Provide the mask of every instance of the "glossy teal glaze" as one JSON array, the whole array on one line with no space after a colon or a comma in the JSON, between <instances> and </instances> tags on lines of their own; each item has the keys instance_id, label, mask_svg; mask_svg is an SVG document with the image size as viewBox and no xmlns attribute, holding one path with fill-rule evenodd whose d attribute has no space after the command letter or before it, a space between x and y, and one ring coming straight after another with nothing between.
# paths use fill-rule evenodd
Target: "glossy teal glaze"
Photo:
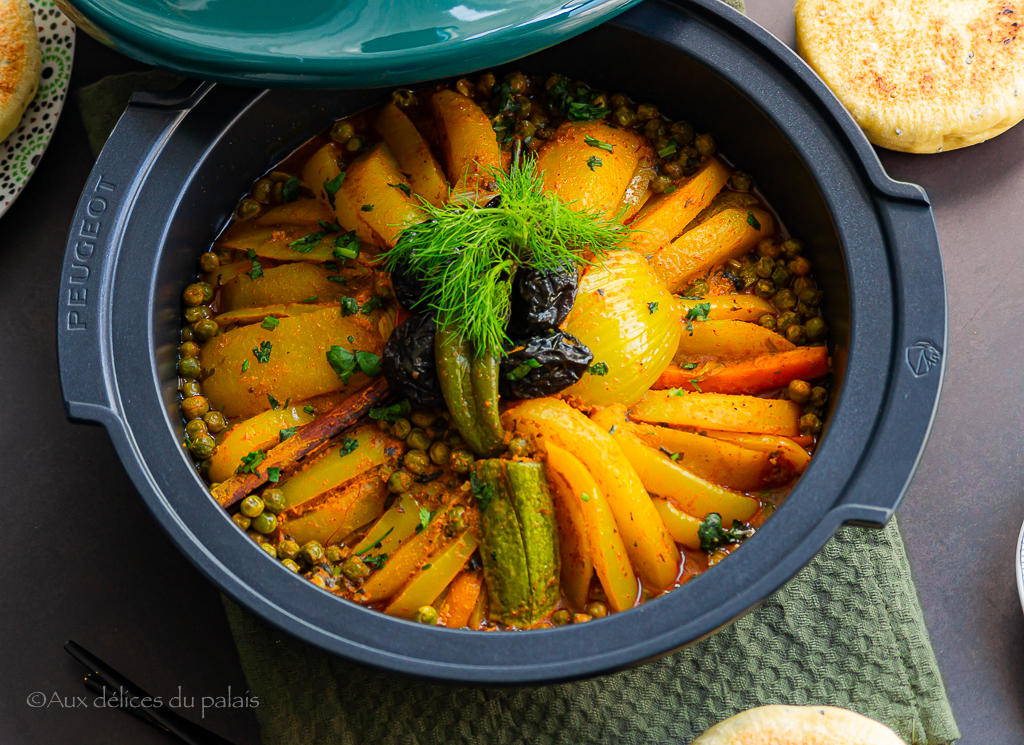
<instances>
[{"instance_id":1,"label":"glossy teal glaze","mask_svg":"<svg viewBox=\"0 0 1024 745\"><path fill-rule=\"evenodd\" d=\"M507 62L532 53L599 24L640 1L635 0L386 0L57 0L88 31L123 53L142 61L194 77L236 84L277 87L356 88L395 85L451 76Z\"/></svg>"}]
</instances>

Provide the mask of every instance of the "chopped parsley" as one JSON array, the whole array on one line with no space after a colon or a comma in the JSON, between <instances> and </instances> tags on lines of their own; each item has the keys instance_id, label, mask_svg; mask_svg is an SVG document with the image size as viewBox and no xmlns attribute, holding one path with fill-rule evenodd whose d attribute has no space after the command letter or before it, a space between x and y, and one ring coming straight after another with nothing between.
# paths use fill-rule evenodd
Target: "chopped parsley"
<instances>
[{"instance_id":1,"label":"chopped parsley","mask_svg":"<svg viewBox=\"0 0 1024 745\"><path fill-rule=\"evenodd\" d=\"M268 393L267 397L272 410L276 410L280 408L280 403L273 395Z\"/></svg>"},{"instance_id":2,"label":"chopped parsley","mask_svg":"<svg viewBox=\"0 0 1024 745\"><path fill-rule=\"evenodd\" d=\"M602 160L597 156L591 156L587 159L586 163L590 170L594 172L597 167L601 167L603 164Z\"/></svg>"},{"instance_id":3,"label":"chopped parsley","mask_svg":"<svg viewBox=\"0 0 1024 745\"><path fill-rule=\"evenodd\" d=\"M664 189L662 193L666 195L669 195L673 193L678 189L675 185L670 185Z\"/></svg>"},{"instance_id":4,"label":"chopped parsley","mask_svg":"<svg viewBox=\"0 0 1024 745\"><path fill-rule=\"evenodd\" d=\"M672 461L678 461L680 454L678 453L671 453L670 452L669 457Z\"/></svg>"},{"instance_id":5,"label":"chopped parsley","mask_svg":"<svg viewBox=\"0 0 1024 745\"><path fill-rule=\"evenodd\" d=\"M761 225L754 215L753 212L748 210L747 219L747 223L752 226L756 230L761 230Z\"/></svg>"},{"instance_id":6,"label":"chopped parsley","mask_svg":"<svg viewBox=\"0 0 1024 745\"><path fill-rule=\"evenodd\" d=\"M647 305L650 313L653 314L658 310L659 304L658 302L649 302Z\"/></svg>"},{"instance_id":7,"label":"chopped parsley","mask_svg":"<svg viewBox=\"0 0 1024 745\"><path fill-rule=\"evenodd\" d=\"M271 467L267 469L268 481L272 483L278 483L280 478L280 473L281 469L278 467Z\"/></svg>"},{"instance_id":8,"label":"chopped parsley","mask_svg":"<svg viewBox=\"0 0 1024 745\"><path fill-rule=\"evenodd\" d=\"M572 121L589 121L602 119L610 113L609 109L592 102L599 97L598 93L584 86L577 86L575 91L570 92L568 81L563 79L558 81L548 89L549 100L552 106L563 113Z\"/></svg>"},{"instance_id":9,"label":"chopped parsley","mask_svg":"<svg viewBox=\"0 0 1024 745\"><path fill-rule=\"evenodd\" d=\"M340 346L333 345L326 354L327 360L340 379L347 385L352 375L358 370L371 377L380 373L381 367L381 361L378 355L364 351L358 351L354 353Z\"/></svg>"},{"instance_id":10,"label":"chopped parsley","mask_svg":"<svg viewBox=\"0 0 1024 745\"><path fill-rule=\"evenodd\" d=\"M353 438L345 438L341 441L341 445L339 449L339 455L343 457L355 451L360 446L357 440Z\"/></svg>"},{"instance_id":11,"label":"chopped parsley","mask_svg":"<svg viewBox=\"0 0 1024 745\"><path fill-rule=\"evenodd\" d=\"M518 380L526 376L532 370L542 367L542 364L536 359L531 358L528 359L508 373L507 372L506 378L513 381Z\"/></svg>"},{"instance_id":12,"label":"chopped parsley","mask_svg":"<svg viewBox=\"0 0 1024 745\"><path fill-rule=\"evenodd\" d=\"M374 549L381 547L383 540L387 538L394 529L394 527L391 527L377 540L362 550L363 551L356 552L355 556L361 556Z\"/></svg>"},{"instance_id":13,"label":"chopped parsley","mask_svg":"<svg viewBox=\"0 0 1024 745\"><path fill-rule=\"evenodd\" d=\"M703 392L699 385L699 381L695 379L691 379L689 382L697 392Z\"/></svg>"},{"instance_id":14,"label":"chopped parsley","mask_svg":"<svg viewBox=\"0 0 1024 745\"><path fill-rule=\"evenodd\" d=\"M318 296L314 295L299 302L306 304L312 303L317 301L319 299Z\"/></svg>"},{"instance_id":15,"label":"chopped parsley","mask_svg":"<svg viewBox=\"0 0 1024 745\"><path fill-rule=\"evenodd\" d=\"M371 408L368 414L371 419L379 421L395 422L399 419L408 416L411 412L411 407L410 402L406 399L386 407Z\"/></svg>"},{"instance_id":16,"label":"chopped parsley","mask_svg":"<svg viewBox=\"0 0 1024 745\"><path fill-rule=\"evenodd\" d=\"M342 317L346 317L355 314L360 308L358 301L354 298L350 297L340 297L340 312Z\"/></svg>"},{"instance_id":17,"label":"chopped parsley","mask_svg":"<svg viewBox=\"0 0 1024 745\"><path fill-rule=\"evenodd\" d=\"M601 141L591 136L587 135L584 139L584 143L589 146L593 147L612 153L613 151L613 145Z\"/></svg>"},{"instance_id":18,"label":"chopped parsley","mask_svg":"<svg viewBox=\"0 0 1024 745\"><path fill-rule=\"evenodd\" d=\"M673 140L669 140L669 143L664 147L658 150L658 157L666 158L676 153L677 151L677 143Z\"/></svg>"},{"instance_id":19,"label":"chopped parsley","mask_svg":"<svg viewBox=\"0 0 1024 745\"><path fill-rule=\"evenodd\" d=\"M680 397L685 396L687 392L683 389L679 388L670 388L668 394L671 397Z\"/></svg>"},{"instance_id":20,"label":"chopped parsley","mask_svg":"<svg viewBox=\"0 0 1024 745\"><path fill-rule=\"evenodd\" d=\"M388 184L392 187L398 189L408 196L411 195L411 188L405 184L400 183L398 184Z\"/></svg>"},{"instance_id":21,"label":"chopped parsley","mask_svg":"<svg viewBox=\"0 0 1024 745\"><path fill-rule=\"evenodd\" d=\"M279 324L279 320L272 316L265 316L261 324L261 327L267 330L271 331L277 328Z\"/></svg>"},{"instance_id":22,"label":"chopped parsley","mask_svg":"<svg viewBox=\"0 0 1024 745\"><path fill-rule=\"evenodd\" d=\"M347 284L347 279L342 276L328 276L327 279L329 281L343 284Z\"/></svg>"},{"instance_id":23,"label":"chopped parsley","mask_svg":"<svg viewBox=\"0 0 1024 745\"><path fill-rule=\"evenodd\" d=\"M592 375L603 376L607 374L609 369L607 363L600 362L593 365L588 368L588 372Z\"/></svg>"},{"instance_id":24,"label":"chopped parsley","mask_svg":"<svg viewBox=\"0 0 1024 745\"><path fill-rule=\"evenodd\" d=\"M345 173L341 172L332 179L326 180L322 183L328 200L332 208L335 206L335 195L340 188L345 177Z\"/></svg>"},{"instance_id":25,"label":"chopped parsley","mask_svg":"<svg viewBox=\"0 0 1024 745\"><path fill-rule=\"evenodd\" d=\"M288 243L287 246L300 253L308 253L312 251L327 234L323 231L317 231L304 236Z\"/></svg>"},{"instance_id":26,"label":"chopped parsley","mask_svg":"<svg viewBox=\"0 0 1024 745\"><path fill-rule=\"evenodd\" d=\"M296 434L298 427L291 427L289 428L284 428L279 430L279 442L283 442Z\"/></svg>"},{"instance_id":27,"label":"chopped parsley","mask_svg":"<svg viewBox=\"0 0 1024 745\"><path fill-rule=\"evenodd\" d=\"M296 200L299 192L300 182L298 178L291 176L283 183L281 195L282 202L286 203L291 202Z\"/></svg>"},{"instance_id":28,"label":"chopped parsley","mask_svg":"<svg viewBox=\"0 0 1024 745\"><path fill-rule=\"evenodd\" d=\"M266 453L261 449L249 453L241 459L241 463L236 470L236 474L250 473L255 474L259 465L266 459Z\"/></svg>"},{"instance_id":29,"label":"chopped parsley","mask_svg":"<svg viewBox=\"0 0 1024 745\"><path fill-rule=\"evenodd\" d=\"M255 280L256 279L263 276L263 271L261 263L258 261L256 252L251 248L247 250L247 257L251 260L253 265L252 270L248 273L251 279Z\"/></svg>"},{"instance_id":30,"label":"chopped parsley","mask_svg":"<svg viewBox=\"0 0 1024 745\"><path fill-rule=\"evenodd\" d=\"M360 312L365 315L369 315L376 307L383 307L383 303L378 296L374 295L365 303L360 308Z\"/></svg>"},{"instance_id":31,"label":"chopped parsley","mask_svg":"<svg viewBox=\"0 0 1024 745\"><path fill-rule=\"evenodd\" d=\"M421 507L418 512L419 518L419 524L416 532L420 532L428 526L433 517L434 513L425 507Z\"/></svg>"},{"instance_id":32,"label":"chopped parsley","mask_svg":"<svg viewBox=\"0 0 1024 745\"><path fill-rule=\"evenodd\" d=\"M243 361L242 366L241 368L242 372L246 372L249 368L250 363L249 362L247 359Z\"/></svg>"},{"instance_id":33,"label":"chopped parsley","mask_svg":"<svg viewBox=\"0 0 1024 745\"><path fill-rule=\"evenodd\" d=\"M682 365L681 364L681 368L685 370L689 370L696 369L699 364L694 362L689 362Z\"/></svg>"},{"instance_id":34,"label":"chopped parsley","mask_svg":"<svg viewBox=\"0 0 1024 745\"><path fill-rule=\"evenodd\" d=\"M365 212L369 212L373 211L374 207L374 205L370 204L372 205L362 205L361 207L361 211Z\"/></svg>"},{"instance_id":35,"label":"chopped parsley","mask_svg":"<svg viewBox=\"0 0 1024 745\"><path fill-rule=\"evenodd\" d=\"M326 232L336 232L340 233L342 230L342 228L337 220L332 223L328 223L322 219L318 219L318 223L322 230Z\"/></svg>"},{"instance_id":36,"label":"chopped parsley","mask_svg":"<svg viewBox=\"0 0 1024 745\"><path fill-rule=\"evenodd\" d=\"M723 528L721 515L713 512L708 514L698 529L701 549L710 553L723 545L743 542L754 533L754 529L735 519L731 528L727 529Z\"/></svg>"},{"instance_id":37,"label":"chopped parsley","mask_svg":"<svg viewBox=\"0 0 1024 745\"><path fill-rule=\"evenodd\" d=\"M265 363L269 361L272 349L272 344L268 341L262 341L257 348L253 348L252 351L257 361L261 363Z\"/></svg>"},{"instance_id":38,"label":"chopped parsley","mask_svg":"<svg viewBox=\"0 0 1024 745\"><path fill-rule=\"evenodd\" d=\"M581 499L585 502L589 502L591 498L590 494L585 493L581 493Z\"/></svg>"},{"instance_id":39,"label":"chopped parsley","mask_svg":"<svg viewBox=\"0 0 1024 745\"><path fill-rule=\"evenodd\" d=\"M708 321L707 317L711 309L711 303L698 303L691 308L684 317L683 321L691 336L693 332L693 321Z\"/></svg>"},{"instance_id":40,"label":"chopped parsley","mask_svg":"<svg viewBox=\"0 0 1024 745\"><path fill-rule=\"evenodd\" d=\"M479 508L483 513L487 508L494 496L494 486L488 483L481 482L475 472L471 476L471 489L479 504Z\"/></svg>"},{"instance_id":41,"label":"chopped parsley","mask_svg":"<svg viewBox=\"0 0 1024 745\"><path fill-rule=\"evenodd\" d=\"M333 256L337 259L354 259L359 257L360 253L360 238L356 235L355 231L350 231L335 238L334 243Z\"/></svg>"},{"instance_id":42,"label":"chopped parsley","mask_svg":"<svg viewBox=\"0 0 1024 745\"><path fill-rule=\"evenodd\" d=\"M303 410L307 413L311 415L315 413L315 410L312 406L308 405L306 407L305 405Z\"/></svg>"},{"instance_id":43,"label":"chopped parsley","mask_svg":"<svg viewBox=\"0 0 1024 745\"><path fill-rule=\"evenodd\" d=\"M368 567L374 570L379 570L384 566L388 559L388 554L384 553L377 555L364 557L362 560Z\"/></svg>"}]
</instances>

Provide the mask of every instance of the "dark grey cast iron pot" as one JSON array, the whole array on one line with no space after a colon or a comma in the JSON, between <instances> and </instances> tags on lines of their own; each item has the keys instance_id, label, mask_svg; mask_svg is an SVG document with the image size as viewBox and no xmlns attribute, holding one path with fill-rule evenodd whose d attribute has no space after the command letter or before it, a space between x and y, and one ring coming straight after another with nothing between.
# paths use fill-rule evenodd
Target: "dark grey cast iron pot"
<instances>
[{"instance_id":1,"label":"dark grey cast iron pot","mask_svg":"<svg viewBox=\"0 0 1024 745\"><path fill-rule=\"evenodd\" d=\"M529 632L489 634L425 626L389 617L337 598L296 577L242 534L211 497L182 448L175 368L182 288L192 275L198 253L208 246L254 178L333 120L377 102L386 92L264 91L203 84L186 93L137 95L105 147L87 183L69 237L61 287L58 332L63 391L69 417L105 425L126 468L151 512L184 554L220 589L255 615L321 650L373 666L448 681L500 684L552 682L605 673L670 653L726 626L780 588L846 523L878 528L886 524L907 488L933 421L943 374L947 326L944 280L932 210L920 187L889 180L864 135L822 82L780 41L717 0L649 0L599 28L514 64L536 72L556 71L657 105L672 118L689 118L699 131L714 131L728 157L750 174L793 233L804 239L826 297L824 311L834 352L835 390L818 454L778 513L727 561L663 598L592 623Z\"/></svg>"}]
</instances>

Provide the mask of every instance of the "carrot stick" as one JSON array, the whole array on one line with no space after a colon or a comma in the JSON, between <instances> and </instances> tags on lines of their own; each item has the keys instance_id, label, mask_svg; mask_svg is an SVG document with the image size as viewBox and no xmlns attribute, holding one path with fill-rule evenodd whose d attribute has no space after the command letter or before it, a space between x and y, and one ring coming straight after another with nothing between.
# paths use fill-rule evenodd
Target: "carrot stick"
<instances>
[{"instance_id":1,"label":"carrot stick","mask_svg":"<svg viewBox=\"0 0 1024 745\"><path fill-rule=\"evenodd\" d=\"M441 608L439 622L443 625L450 628L461 628L468 625L470 617L476 605L482 587L483 579L481 572L467 570L460 573L453 581Z\"/></svg>"},{"instance_id":2,"label":"carrot stick","mask_svg":"<svg viewBox=\"0 0 1024 745\"><path fill-rule=\"evenodd\" d=\"M718 367L703 377L695 376L693 372L671 364L653 385L654 389L677 388L707 392L754 395L785 386L792 380L815 380L829 374L829 365L826 347L800 347L790 351L763 355Z\"/></svg>"},{"instance_id":3,"label":"carrot stick","mask_svg":"<svg viewBox=\"0 0 1024 745\"><path fill-rule=\"evenodd\" d=\"M382 377L372 383L369 387L350 397L334 409L315 421L299 429L297 433L268 451L267 456L257 467L255 473L236 474L211 489L211 493L221 506L227 508L239 501L268 480L268 469L273 468L282 469L297 462L331 438L353 423L382 401L388 390L386 380Z\"/></svg>"}]
</instances>

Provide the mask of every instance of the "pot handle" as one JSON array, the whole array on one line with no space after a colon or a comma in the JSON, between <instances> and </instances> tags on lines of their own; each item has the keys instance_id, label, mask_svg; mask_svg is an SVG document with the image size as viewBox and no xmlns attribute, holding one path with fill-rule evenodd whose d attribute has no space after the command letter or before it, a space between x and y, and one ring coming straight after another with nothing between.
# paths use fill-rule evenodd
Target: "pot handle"
<instances>
[{"instance_id":1,"label":"pot handle","mask_svg":"<svg viewBox=\"0 0 1024 745\"><path fill-rule=\"evenodd\" d=\"M108 425L120 423L119 406L112 376L111 318L115 268L122 235L144 177L171 130L183 114L207 94L213 84L186 81L174 91L136 93L108 139L89 176L72 221L62 267L57 329L62 391L67 415L70 419L96 422Z\"/></svg>"},{"instance_id":2,"label":"pot handle","mask_svg":"<svg viewBox=\"0 0 1024 745\"><path fill-rule=\"evenodd\" d=\"M901 198L894 196L894 189L878 202L880 216L890 236L890 259L895 279L894 364L890 370L886 399L869 448L854 478L837 507L844 522L879 527L885 526L906 493L930 433L937 409L946 363L945 352L948 335L948 325L945 280L933 212L924 190L911 184L895 184L900 190ZM907 187L916 190L916 195L907 195Z\"/></svg>"}]
</instances>

